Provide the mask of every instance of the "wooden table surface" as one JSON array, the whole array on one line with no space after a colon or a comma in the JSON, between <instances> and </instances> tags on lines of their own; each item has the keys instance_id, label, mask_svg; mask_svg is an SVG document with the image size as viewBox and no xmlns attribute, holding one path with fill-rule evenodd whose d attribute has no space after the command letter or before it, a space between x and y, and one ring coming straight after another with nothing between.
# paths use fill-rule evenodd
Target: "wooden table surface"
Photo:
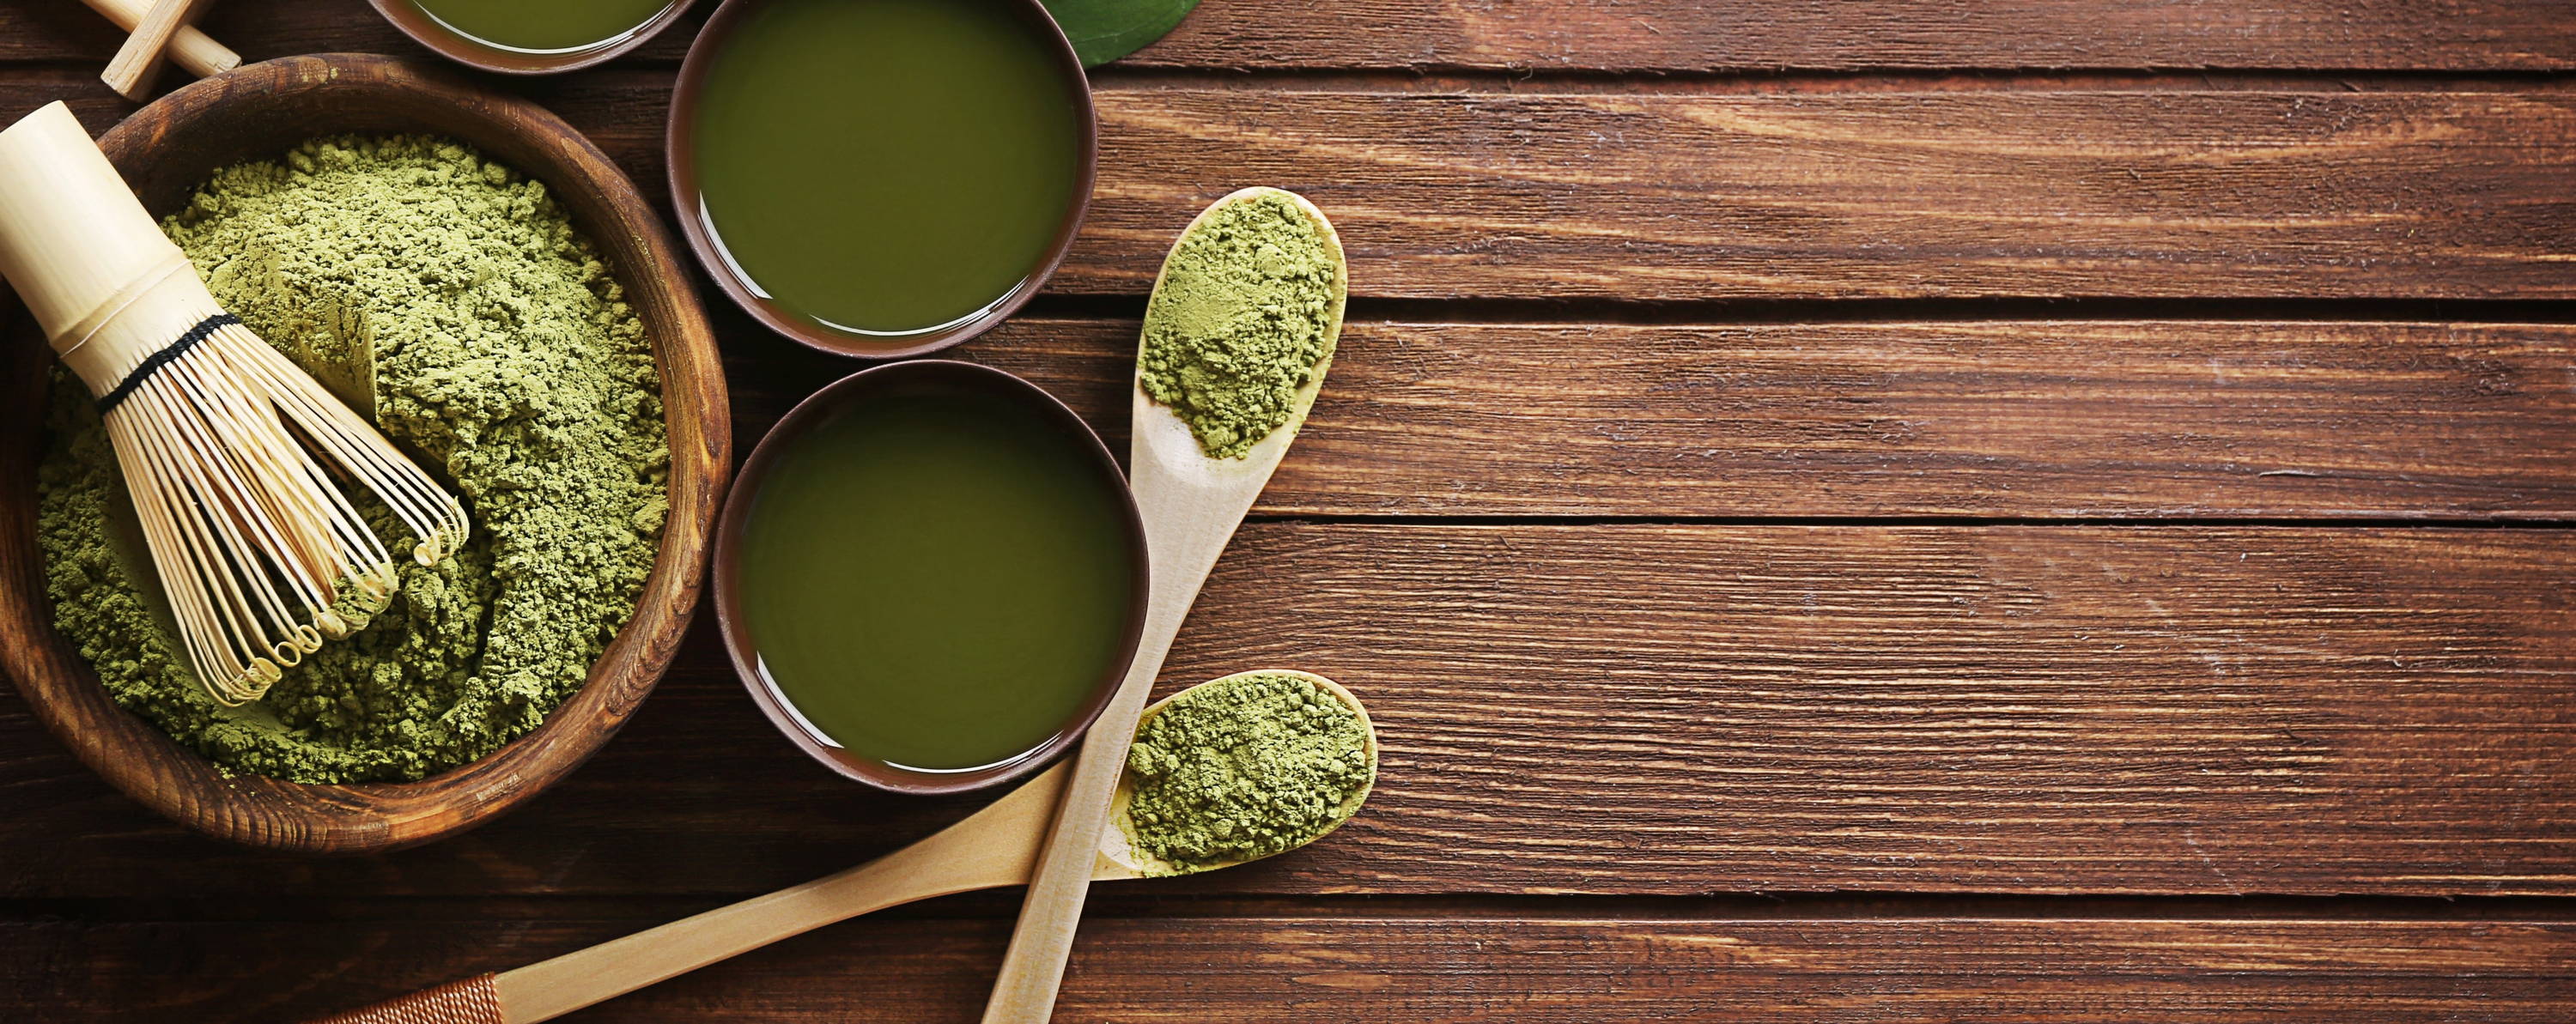
<instances>
[{"instance_id":1,"label":"wooden table surface","mask_svg":"<svg viewBox=\"0 0 2576 1024\"><path fill-rule=\"evenodd\" d=\"M1102 171L1088 228L1053 287L1009 326L957 353L1029 375L1084 411L1123 453L1124 384L1144 287L1174 232L1207 200L1247 183L1295 188L1333 214L1350 249L1353 319L1313 422L1207 589L1164 674L1166 688L1262 664L1323 671L1365 695L1384 732L1383 780L1365 815L1316 849L1199 879L1103 886L1071 966L1060 1021L2554 1021L2576 1018L2576 5L2572 3L2236 0L1712 4L1692 0L1209 0L1174 37L1097 75ZM954 821L974 803L877 796L825 773L773 734L734 681L704 614L677 665L627 730L562 786L479 832L392 856L317 861L256 853L183 834L95 780L0 689L0 1019L279 1021L543 958L862 861ZM815 933L587 1011L589 1021L972 1021L997 964L1016 896L945 898ZM581 127L658 200L666 93L701 12L632 56L563 78L505 82ZM131 110L95 80L117 37L70 0L0 5L0 119L63 97L97 130ZM325 50L419 53L354 0L232 0L204 26L251 59ZM709 290L734 392L738 452L797 398L854 368L766 335Z\"/></svg>"}]
</instances>

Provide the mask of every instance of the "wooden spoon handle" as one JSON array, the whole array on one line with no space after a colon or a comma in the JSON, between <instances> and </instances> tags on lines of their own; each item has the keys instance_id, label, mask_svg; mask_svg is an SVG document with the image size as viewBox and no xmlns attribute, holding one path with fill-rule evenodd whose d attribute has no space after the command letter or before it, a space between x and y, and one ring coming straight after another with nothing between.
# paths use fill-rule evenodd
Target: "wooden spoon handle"
<instances>
[{"instance_id":1,"label":"wooden spoon handle","mask_svg":"<svg viewBox=\"0 0 2576 1024\"><path fill-rule=\"evenodd\" d=\"M1067 769L1059 765L948 829L864 865L527 966L419 992L311 1024L536 1024L806 931L884 908L957 892L1019 884L1029 879L1043 828L1060 796ZM473 992L490 993L490 1016L435 1016Z\"/></svg>"},{"instance_id":2,"label":"wooden spoon handle","mask_svg":"<svg viewBox=\"0 0 2576 1024\"><path fill-rule=\"evenodd\" d=\"M1260 488L1261 478L1222 494L1173 485L1147 486L1152 469L1138 466L1136 495L1145 521L1152 573L1150 601L1137 652L1117 693L1086 734L1047 837L982 1020L986 1024L1042 1024L1050 1018L1093 876L1096 852L1111 817L1113 798L1142 712L1170 648L1204 582ZM1139 450L1130 462L1149 457Z\"/></svg>"},{"instance_id":3,"label":"wooden spoon handle","mask_svg":"<svg viewBox=\"0 0 2576 1024\"><path fill-rule=\"evenodd\" d=\"M162 65L167 45L179 29L190 23L210 0L156 0L120 48L102 75L102 80L121 96L138 102L147 97Z\"/></svg>"}]
</instances>

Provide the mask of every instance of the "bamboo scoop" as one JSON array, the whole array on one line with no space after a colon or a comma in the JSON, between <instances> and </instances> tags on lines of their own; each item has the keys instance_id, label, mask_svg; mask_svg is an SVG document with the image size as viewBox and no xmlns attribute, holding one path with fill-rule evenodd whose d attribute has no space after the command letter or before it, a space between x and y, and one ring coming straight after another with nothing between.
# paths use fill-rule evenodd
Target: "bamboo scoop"
<instances>
[{"instance_id":1,"label":"bamboo scoop","mask_svg":"<svg viewBox=\"0 0 2576 1024\"><path fill-rule=\"evenodd\" d=\"M1285 197L1310 218L1334 257L1335 293L1324 355L1297 396L1289 419L1238 459L1215 459L1205 455L1189 427L1174 412L1149 398L1140 382L1132 387L1131 485L1144 521L1151 571L1151 594L1143 636L1127 677L1083 743L983 1018L984 1024L1041 1024L1049 1018L1090 882L1093 837L1101 834L1144 701L1199 590L1242 519L1282 459L1320 390L1340 329L1347 279L1338 238L1323 213L1292 192L1258 187L1240 190L1217 201L1184 228L1183 241L1228 204L1264 196ZM1168 256L1154 287L1159 295L1172 266Z\"/></svg>"},{"instance_id":2,"label":"bamboo scoop","mask_svg":"<svg viewBox=\"0 0 2576 1024\"><path fill-rule=\"evenodd\" d=\"M497 975L485 974L315 1022L319 1024L534 1024L819 927L885 908L954 893L1026 883L1071 765L1059 765L959 823L866 865ZM1111 817L1116 827L1104 828L1088 849L1087 879L1109 880L1190 874L1234 866L1245 861L1193 866L1169 863L1131 848L1125 817L1131 789L1122 778ZM1360 699L1327 677L1286 670L1256 670L1302 677L1342 699L1361 719L1371 782L1378 757L1375 732ZM1370 789L1365 784L1345 805L1335 828L1364 802ZM1175 694L1145 710L1146 719L1183 694ZM1198 685L1221 683L1255 673L1240 673Z\"/></svg>"},{"instance_id":3,"label":"bamboo scoop","mask_svg":"<svg viewBox=\"0 0 2576 1024\"><path fill-rule=\"evenodd\" d=\"M170 60L197 77L208 77L228 71L241 64L240 56L193 26L182 26L171 37L168 49ZM86 4L119 28L131 32L138 28L151 8L147 0L83 0Z\"/></svg>"},{"instance_id":4,"label":"bamboo scoop","mask_svg":"<svg viewBox=\"0 0 2576 1024\"><path fill-rule=\"evenodd\" d=\"M193 21L210 0L156 0L143 15L102 74L102 81L121 96L139 102L148 96L157 80L165 58L165 49L179 32Z\"/></svg>"}]
</instances>

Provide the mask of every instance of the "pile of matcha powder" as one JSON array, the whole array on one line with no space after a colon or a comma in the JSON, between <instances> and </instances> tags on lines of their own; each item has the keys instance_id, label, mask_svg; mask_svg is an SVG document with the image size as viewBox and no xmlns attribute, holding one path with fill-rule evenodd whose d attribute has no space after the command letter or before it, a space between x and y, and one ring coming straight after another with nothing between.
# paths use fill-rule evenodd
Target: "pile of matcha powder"
<instances>
[{"instance_id":1,"label":"pile of matcha powder","mask_svg":"<svg viewBox=\"0 0 2576 1024\"><path fill-rule=\"evenodd\" d=\"M1133 786L1126 828L1135 848L1186 870L1272 855L1305 844L1338 825L1356 811L1375 778L1367 728L1357 712L1333 693L1301 676L1276 672L1247 674L1195 687L1160 710L1138 731L1127 763Z\"/></svg>"},{"instance_id":2,"label":"pile of matcha powder","mask_svg":"<svg viewBox=\"0 0 2576 1024\"><path fill-rule=\"evenodd\" d=\"M542 185L451 141L403 136L314 139L275 161L222 169L163 228L194 262L217 299L255 332L314 374L456 491L472 516L473 540L433 568L399 556L400 590L364 628L309 655L260 701L227 709L205 695L172 637L108 441L84 389L57 373L40 476L39 537L58 630L88 660L116 701L229 770L309 783L418 779L479 758L531 730L583 683L590 666L632 613L653 561L667 509L668 454L656 373L641 322L596 252ZM392 552L408 552L417 539L360 488L352 495Z\"/></svg>"},{"instance_id":3,"label":"pile of matcha powder","mask_svg":"<svg viewBox=\"0 0 2576 1024\"><path fill-rule=\"evenodd\" d=\"M1288 194L1264 189L1216 207L1196 223L1171 250L1145 317L1139 364L1140 384L1151 399L1170 408L1191 428L1203 451L1212 458L1239 458L1291 418L1297 393L1323 371L1336 341L1346 291L1338 248Z\"/></svg>"}]
</instances>

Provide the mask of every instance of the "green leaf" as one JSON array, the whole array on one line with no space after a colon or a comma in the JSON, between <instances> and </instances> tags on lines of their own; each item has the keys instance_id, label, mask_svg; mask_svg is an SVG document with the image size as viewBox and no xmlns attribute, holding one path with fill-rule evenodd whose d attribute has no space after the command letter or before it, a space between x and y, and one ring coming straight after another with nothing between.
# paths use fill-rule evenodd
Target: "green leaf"
<instances>
[{"instance_id":1,"label":"green leaf","mask_svg":"<svg viewBox=\"0 0 2576 1024\"><path fill-rule=\"evenodd\" d=\"M1043 0L1045 6L1061 27L1086 69L1119 59L1154 42L1175 28L1197 4L1199 0Z\"/></svg>"}]
</instances>

